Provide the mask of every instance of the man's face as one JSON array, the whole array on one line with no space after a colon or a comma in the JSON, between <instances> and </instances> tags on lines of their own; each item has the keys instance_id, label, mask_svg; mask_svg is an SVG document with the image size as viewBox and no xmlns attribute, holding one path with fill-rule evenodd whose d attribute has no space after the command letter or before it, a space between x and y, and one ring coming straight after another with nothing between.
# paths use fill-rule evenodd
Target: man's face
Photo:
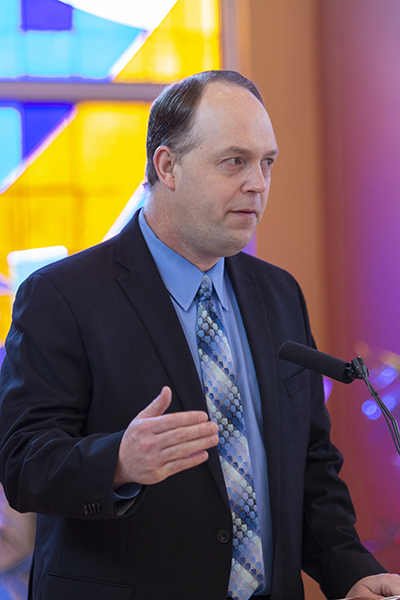
<instances>
[{"instance_id":1,"label":"man's face","mask_svg":"<svg viewBox=\"0 0 400 600\"><path fill-rule=\"evenodd\" d=\"M174 184L168 213L169 230L166 243L202 270L208 270L220 257L234 255L249 243L266 207L270 185L271 169L277 154L277 146L271 122L263 105L247 90L238 86L217 82L207 84L197 109L192 132L200 141L173 166Z\"/></svg>"}]
</instances>

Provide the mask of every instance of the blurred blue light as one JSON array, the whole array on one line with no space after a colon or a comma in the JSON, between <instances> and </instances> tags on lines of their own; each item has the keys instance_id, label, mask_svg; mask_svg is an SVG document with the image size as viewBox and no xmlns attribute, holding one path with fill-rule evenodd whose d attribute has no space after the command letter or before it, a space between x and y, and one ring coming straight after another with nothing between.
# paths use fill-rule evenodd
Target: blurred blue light
<instances>
[{"instance_id":1,"label":"blurred blue light","mask_svg":"<svg viewBox=\"0 0 400 600\"><path fill-rule=\"evenodd\" d=\"M396 369L393 365L388 363L383 363L379 369L372 369L370 372L370 379L372 383L378 386L382 389L386 387L392 383L396 379L398 374Z\"/></svg>"},{"instance_id":2,"label":"blurred blue light","mask_svg":"<svg viewBox=\"0 0 400 600\"><path fill-rule=\"evenodd\" d=\"M362 406L362 411L369 419L374 420L378 419L381 414L381 412L379 408L374 401L370 400L365 401Z\"/></svg>"},{"instance_id":3,"label":"blurred blue light","mask_svg":"<svg viewBox=\"0 0 400 600\"><path fill-rule=\"evenodd\" d=\"M384 396L382 396L382 400L383 402L390 411L394 409L397 403L396 399L392 394L388 394Z\"/></svg>"}]
</instances>

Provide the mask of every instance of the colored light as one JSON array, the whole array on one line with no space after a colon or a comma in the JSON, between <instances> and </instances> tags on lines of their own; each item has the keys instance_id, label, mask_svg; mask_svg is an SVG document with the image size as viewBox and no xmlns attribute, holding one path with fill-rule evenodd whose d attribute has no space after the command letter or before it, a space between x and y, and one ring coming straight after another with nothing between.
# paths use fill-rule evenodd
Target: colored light
<instances>
[{"instance_id":1,"label":"colored light","mask_svg":"<svg viewBox=\"0 0 400 600\"><path fill-rule=\"evenodd\" d=\"M398 374L397 370L392 364L388 363L383 363L379 369L372 369L370 373L370 381L381 389L385 388L389 385L397 378Z\"/></svg>"},{"instance_id":2,"label":"colored light","mask_svg":"<svg viewBox=\"0 0 400 600\"><path fill-rule=\"evenodd\" d=\"M15 293L21 283L32 273L38 269L48 264L65 257L68 255L68 250L62 246L57 246L53 247L39 248L12 252L8 254L7 258L10 268L11 289Z\"/></svg>"},{"instance_id":3,"label":"colored light","mask_svg":"<svg viewBox=\"0 0 400 600\"><path fill-rule=\"evenodd\" d=\"M366 415L368 419L374 420L378 419L381 414L380 410L374 401L370 400L368 400L362 404L362 412Z\"/></svg>"},{"instance_id":4,"label":"colored light","mask_svg":"<svg viewBox=\"0 0 400 600\"><path fill-rule=\"evenodd\" d=\"M6 179L19 164L22 158L21 141L21 120L19 111L15 108L11 107L0 107L0 190L6 183Z\"/></svg>"},{"instance_id":5,"label":"colored light","mask_svg":"<svg viewBox=\"0 0 400 600\"><path fill-rule=\"evenodd\" d=\"M70 111L73 105L65 103L49 104L50 103L41 104L38 103L34 104L27 104L22 107L24 127L23 154L25 156L31 152L57 125Z\"/></svg>"},{"instance_id":6,"label":"colored light","mask_svg":"<svg viewBox=\"0 0 400 600\"><path fill-rule=\"evenodd\" d=\"M395 407L397 403L395 396L392 394L387 394L383 396L382 395L382 400L385 405L388 409L388 410L392 411Z\"/></svg>"},{"instance_id":7,"label":"colored light","mask_svg":"<svg viewBox=\"0 0 400 600\"><path fill-rule=\"evenodd\" d=\"M127 204L123 209L111 228L106 235L103 240L104 241L118 234L129 221L132 217L135 211L140 207L144 205L146 194L146 190L142 183L137 189L129 200Z\"/></svg>"},{"instance_id":8,"label":"colored light","mask_svg":"<svg viewBox=\"0 0 400 600\"><path fill-rule=\"evenodd\" d=\"M397 544L395 545L400 545L400 530L398 531L397 531L393 538L395 543Z\"/></svg>"},{"instance_id":9,"label":"colored light","mask_svg":"<svg viewBox=\"0 0 400 600\"><path fill-rule=\"evenodd\" d=\"M325 401L326 403L332 391L333 387L333 381L330 379L326 377L324 377L323 380L324 393L325 399Z\"/></svg>"},{"instance_id":10,"label":"colored light","mask_svg":"<svg viewBox=\"0 0 400 600\"><path fill-rule=\"evenodd\" d=\"M21 0L21 24L23 30L38 30L57 31L70 30L72 27L72 9L71 7L56 0Z\"/></svg>"},{"instance_id":11,"label":"colored light","mask_svg":"<svg viewBox=\"0 0 400 600\"><path fill-rule=\"evenodd\" d=\"M26 77L108 79L110 69L141 32L140 28L119 24L69 7L59 2L51 2L52 11L46 11L50 0L24 0L26 10L22 12L22 22L19 13L19 0L6 0L5 20L0 21L0 78L22 78ZM68 14L72 10L73 28L68 28ZM56 5L68 12L64 14L53 10ZM0 8L0 19L4 13Z\"/></svg>"},{"instance_id":12,"label":"colored light","mask_svg":"<svg viewBox=\"0 0 400 600\"><path fill-rule=\"evenodd\" d=\"M111 0L60 0L67 4L96 16L122 24L147 30L153 30L169 12L178 0L154 0L145 3L141 0Z\"/></svg>"},{"instance_id":13,"label":"colored light","mask_svg":"<svg viewBox=\"0 0 400 600\"><path fill-rule=\"evenodd\" d=\"M8 278L7 278L3 275L0 272L0 295L10 295L10 284Z\"/></svg>"}]
</instances>

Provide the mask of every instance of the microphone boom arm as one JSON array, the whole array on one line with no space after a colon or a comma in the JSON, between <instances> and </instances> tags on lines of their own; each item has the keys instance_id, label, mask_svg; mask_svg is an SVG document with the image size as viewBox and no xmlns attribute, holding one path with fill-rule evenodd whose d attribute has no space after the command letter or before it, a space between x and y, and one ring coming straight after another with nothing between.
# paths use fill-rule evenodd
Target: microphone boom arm
<instances>
[{"instance_id":1,"label":"microphone boom arm","mask_svg":"<svg viewBox=\"0 0 400 600\"><path fill-rule=\"evenodd\" d=\"M363 379L371 395L379 407L387 424L393 440L396 450L400 456L400 432L398 424L396 420L393 416L371 384L368 378L369 372L362 358L361 357L357 357L351 361L352 367L357 374L357 378Z\"/></svg>"}]
</instances>

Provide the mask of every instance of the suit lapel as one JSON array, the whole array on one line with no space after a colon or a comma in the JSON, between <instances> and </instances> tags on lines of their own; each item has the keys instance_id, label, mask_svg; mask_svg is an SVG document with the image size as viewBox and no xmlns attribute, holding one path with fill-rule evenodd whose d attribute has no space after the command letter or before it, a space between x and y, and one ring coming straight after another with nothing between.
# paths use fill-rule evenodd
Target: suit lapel
<instances>
[{"instance_id":1,"label":"suit lapel","mask_svg":"<svg viewBox=\"0 0 400 600\"><path fill-rule=\"evenodd\" d=\"M268 318L268 298L261 295L256 275L253 271L245 270L241 264L239 255L226 260L227 269L236 295L251 351L257 376L262 405L264 434L268 468L268 474L274 539L276 539L276 532L278 521L280 486L280 419L276 359Z\"/></svg>"},{"instance_id":2,"label":"suit lapel","mask_svg":"<svg viewBox=\"0 0 400 600\"><path fill-rule=\"evenodd\" d=\"M118 277L119 283L137 312L156 348L160 359L170 378L174 389L185 410L199 410L208 411L203 391L193 359L178 317L168 293L142 235L138 224L136 215L120 234L118 252L118 261L130 270ZM219 489L225 500L229 504L218 454L217 449L212 447L209 451L208 465Z\"/></svg>"}]
</instances>

